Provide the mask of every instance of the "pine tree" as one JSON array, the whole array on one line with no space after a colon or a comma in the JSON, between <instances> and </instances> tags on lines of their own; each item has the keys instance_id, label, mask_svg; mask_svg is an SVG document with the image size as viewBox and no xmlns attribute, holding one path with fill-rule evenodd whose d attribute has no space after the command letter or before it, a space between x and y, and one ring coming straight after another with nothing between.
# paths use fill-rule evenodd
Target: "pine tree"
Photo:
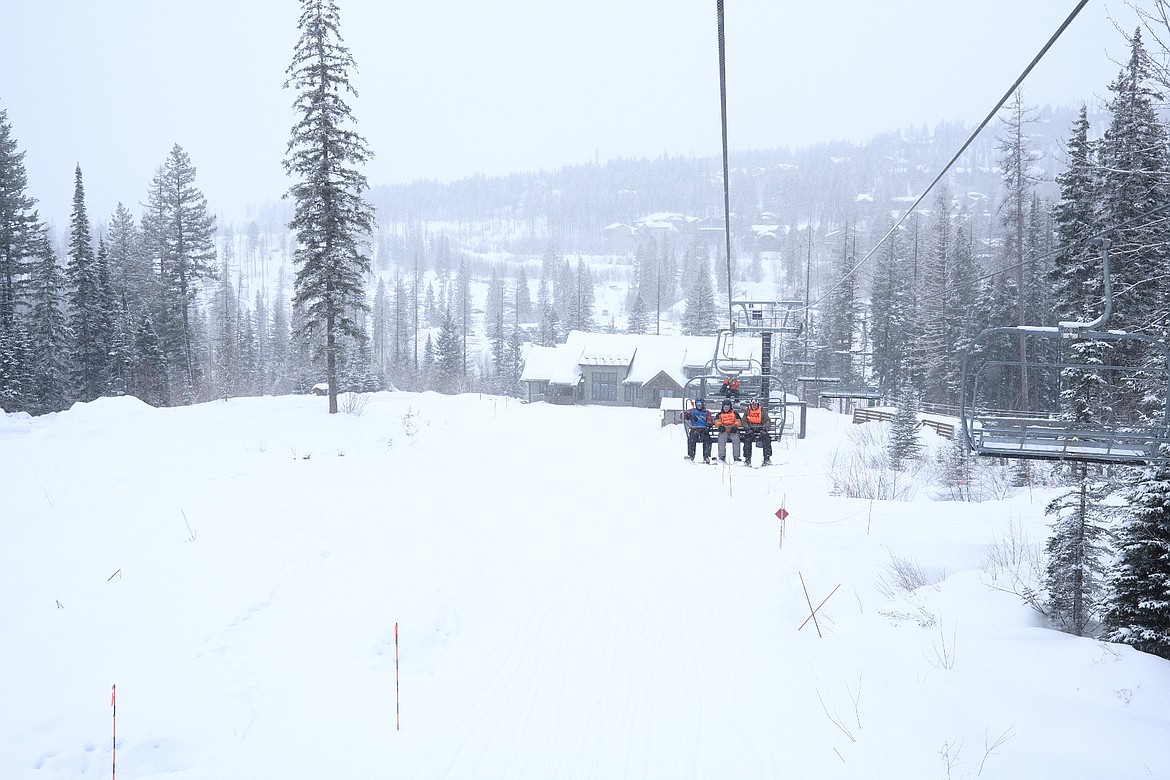
<instances>
[{"instance_id":1,"label":"pine tree","mask_svg":"<svg viewBox=\"0 0 1170 780\"><path fill-rule=\"evenodd\" d=\"M159 282L159 298L157 302L155 325L166 355L169 369L174 372L172 382L181 402L190 403L196 400L200 389L201 375L197 352L201 347L197 334L195 305L200 280L215 273L215 218L208 210L205 197L195 185L196 171L184 150L176 143L165 161L156 171L148 199L148 210L143 219L143 233L154 263Z\"/></svg>"},{"instance_id":2,"label":"pine tree","mask_svg":"<svg viewBox=\"0 0 1170 780\"><path fill-rule=\"evenodd\" d=\"M567 330L576 330L589 333L597 328L594 319L594 305L595 293L593 276L589 269L580 258L578 258L576 272L572 274L572 281L571 286L565 289L566 300L564 309L565 313L565 326Z\"/></svg>"},{"instance_id":3,"label":"pine tree","mask_svg":"<svg viewBox=\"0 0 1170 780\"><path fill-rule=\"evenodd\" d=\"M97 252L95 256L95 268L97 276L98 310L98 342L105 350L100 362L103 370L104 386L104 394L114 396L123 395L124 391L117 379L117 367L114 360L119 350L116 343L117 333L117 301L119 294L114 288L108 247L103 237L99 237Z\"/></svg>"},{"instance_id":4,"label":"pine tree","mask_svg":"<svg viewBox=\"0 0 1170 780\"><path fill-rule=\"evenodd\" d=\"M73 384L78 399L91 402L105 393L110 375L108 356L110 344L105 342L103 301L99 271L86 211L81 169L78 165L75 169L75 184L70 224L70 239L67 271L69 290L70 329L74 338L71 353Z\"/></svg>"},{"instance_id":5,"label":"pine tree","mask_svg":"<svg viewBox=\"0 0 1170 780\"><path fill-rule=\"evenodd\" d=\"M854 333L857 327L858 306L854 271L855 259L849 245L854 237L852 231L846 229L842 234L842 244L838 257L838 263L829 299L828 311L821 321L823 328L823 342L827 348L827 356L831 362L826 368L830 375L840 378L850 385L855 378L852 359Z\"/></svg>"},{"instance_id":6,"label":"pine tree","mask_svg":"<svg viewBox=\"0 0 1170 780\"><path fill-rule=\"evenodd\" d=\"M348 127L355 120L344 95L357 95L349 81L349 71L357 67L352 55L342 43L338 8L335 0L301 0L300 32L285 86L298 90L293 106L299 118L292 130L284 165L287 172L299 179L289 191L295 202L294 219L288 224L297 236L295 300L306 307L305 326L310 333L323 330L330 414L337 412L339 346L342 336L360 337L352 314L365 310L364 276L371 272L371 261L364 251L364 238L373 230L373 210L361 195L368 187L366 178L354 166L367 161L372 155L364 139Z\"/></svg>"},{"instance_id":7,"label":"pine tree","mask_svg":"<svg viewBox=\"0 0 1170 780\"><path fill-rule=\"evenodd\" d=\"M659 308L659 314L672 306L680 300L678 292L678 262L673 243L669 235L662 240L661 255L658 270L655 281L657 292L657 299L660 303Z\"/></svg>"},{"instance_id":8,"label":"pine tree","mask_svg":"<svg viewBox=\"0 0 1170 780\"><path fill-rule=\"evenodd\" d=\"M272 344L271 335L268 327L269 317L267 294L267 288L262 286L256 292L253 310L249 318L252 331L255 357L255 370L256 392L260 395L269 395L272 391Z\"/></svg>"},{"instance_id":9,"label":"pine tree","mask_svg":"<svg viewBox=\"0 0 1170 780\"><path fill-rule=\"evenodd\" d=\"M65 280L47 235L43 230L37 242L38 261L34 267L30 281L29 356L31 361L30 372L35 384L31 391L29 411L35 415L66 409L71 398L72 382L68 353L72 340L66 317Z\"/></svg>"},{"instance_id":10,"label":"pine tree","mask_svg":"<svg viewBox=\"0 0 1170 780\"><path fill-rule=\"evenodd\" d=\"M1056 498L1047 506L1046 514L1057 517L1052 525L1053 532L1046 545L1048 560L1045 579L1049 617L1064 631L1081 637L1090 631L1099 619L1106 592L1105 579L1110 511L1104 502L1112 492L1112 485L1090 477L1082 464L1081 477L1076 488Z\"/></svg>"},{"instance_id":11,"label":"pine tree","mask_svg":"<svg viewBox=\"0 0 1170 780\"><path fill-rule=\"evenodd\" d=\"M525 335L518 323L513 327L508 339L505 352L507 369L502 393L514 397L522 397L521 377L524 365L524 357Z\"/></svg>"},{"instance_id":12,"label":"pine tree","mask_svg":"<svg viewBox=\"0 0 1170 780\"><path fill-rule=\"evenodd\" d=\"M449 307L459 333L459 351L461 368L459 382L462 387L466 384L467 374L467 357L470 353L470 344L473 324L472 320L471 285L470 272L466 258L461 256L451 301Z\"/></svg>"},{"instance_id":13,"label":"pine tree","mask_svg":"<svg viewBox=\"0 0 1170 780\"><path fill-rule=\"evenodd\" d=\"M528 278L523 265L521 265L517 273L515 303L515 322L520 323L528 323L532 321L533 315L533 308Z\"/></svg>"},{"instance_id":14,"label":"pine tree","mask_svg":"<svg viewBox=\"0 0 1170 780\"><path fill-rule=\"evenodd\" d=\"M461 384L466 372L465 357L461 349L462 335L450 307L448 307L434 348L435 368L435 389L442 393L458 393L462 389Z\"/></svg>"},{"instance_id":15,"label":"pine tree","mask_svg":"<svg viewBox=\"0 0 1170 780\"><path fill-rule=\"evenodd\" d=\"M371 338L372 358L382 374L387 373L393 353L393 349L389 347L392 332L391 309L388 292L383 278L379 276L374 298L372 314L372 329Z\"/></svg>"},{"instance_id":16,"label":"pine tree","mask_svg":"<svg viewBox=\"0 0 1170 780\"><path fill-rule=\"evenodd\" d=\"M291 372L293 358L288 298L283 274L281 274L271 308L269 335L271 346L271 377L270 391L275 394L285 394L292 391L294 385L291 376Z\"/></svg>"},{"instance_id":17,"label":"pine tree","mask_svg":"<svg viewBox=\"0 0 1170 780\"><path fill-rule=\"evenodd\" d=\"M436 298L433 282L428 280L423 306L424 320L426 327L436 327L440 324L439 313L439 307Z\"/></svg>"},{"instance_id":18,"label":"pine tree","mask_svg":"<svg viewBox=\"0 0 1170 780\"><path fill-rule=\"evenodd\" d=\"M1059 321L1090 321L1100 314L1099 306L1103 298L1103 276L1099 253L1086 242L1099 230L1096 207L1099 190L1094 144L1089 140L1090 124L1087 117L1087 107L1082 105L1066 146L1067 169L1055 177L1060 190L1060 200L1053 209L1058 243L1062 248L1054 257L1051 275L1055 315Z\"/></svg>"},{"instance_id":19,"label":"pine tree","mask_svg":"<svg viewBox=\"0 0 1170 780\"><path fill-rule=\"evenodd\" d=\"M1165 126L1157 116L1162 97L1150 82L1149 58L1142 43L1139 28L1132 37L1131 56L1118 77L1109 87L1113 95L1109 102L1111 121L1099 146L1100 182L1099 216L1103 226L1117 226L1111 233L1110 263L1112 268L1115 310L1109 327L1165 334L1170 324L1166 305L1168 281L1164 270L1170 263L1170 228L1164 219L1141 218L1170 201L1170 149Z\"/></svg>"},{"instance_id":20,"label":"pine tree","mask_svg":"<svg viewBox=\"0 0 1170 780\"><path fill-rule=\"evenodd\" d=\"M644 334L648 332L648 315L645 302L641 294L637 294L630 309L627 326L627 333L634 334Z\"/></svg>"},{"instance_id":21,"label":"pine tree","mask_svg":"<svg viewBox=\"0 0 1170 780\"><path fill-rule=\"evenodd\" d=\"M225 256L216 291L212 299L211 310L212 331L210 335L210 342L213 348L213 372L211 386L212 394L219 399L238 395L238 384L243 366L238 354L239 328L236 294Z\"/></svg>"},{"instance_id":22,"label":"pine tree","mask_svg":"<svg viewBox=\"0 0 1170 780\"><path fill-rule=\"evenodd\" d=\"M24 164L25 153L17 150L17 143L11 132L11 126L7 118L7 110L0 110L0 333L15 333L17 308L21 295L18 284L29 272L31 266L39 262L37 249L43 230L34 207L37 201L27 193L27 176Z\"/></svg>"},{"instance_id":23,"label":"pine tree","mask_svg":"<svg viewBox=\"0 0 1170 780\"><path fill-rule=\"evenodd\" d=\"M446 280L450 275L452 267L450 241L446 233L441 233L436 240L435 253L434 251L435 261L434 266L436 273L440 279Z\"/></svg>"},{"instance_id":24,"label":"pine tree","mask_svg":"<svg viewBox=\"0 0 1170 780\"><path fill-rule=\"evenodd\" d=\"M955 324L949 317L948 305L950 293L948 285L953 272L955 245L955 231L953 211L953 197L949 186L943 185L937 192L930 224L928 242L923 255L918 292L918 313L921 336L916 342L922 358L923 376L922 397L930 403L943 404L954 402L949 374L957 359L955 352Z\"/></svg>"},{"instance_id":25,"label":"pine tree","mask_svg":"<svg viewBox=\"0 0 1170 780\"><path fill-rule=\"evenodd\" d=\"M911 386L905 385L899 395L895 416L891 426L890 451L890 466L897 471L904 470L907 464L917 458L922 446L918 435L920 427L917 415L919 404L918 396Z\"/></svg>"},{"instance_id":26,"label":"pine tree","mask_svg":"<svg viewBox=\"0 0 1170 780\"><path fill-rule=\"evenodd\" d=\"M171 404L169 373L166 354L150 314L144 311L135 333L133 359L130 369L129 393L152 406L167 406Z\"/></svg>"},{"instance_id":27,"label":"pine tree","mask_svg":"<svg viewBox=\"0 0 1170 780\"><path fill-rule=\"evenodd\" d=\"M428 332L424 345L419 372L420 372L420 386L426 389L435 389L434 381L435 377L436 352L434 341L431 334Z\"/></svg>"},{"instance_id":28,"label":"pine tree","mask_svg":"<svg viewBox=\"0 0 1170 780\"><path fill-rule=\"evenodd\" d=\"M888 398L906 379L910 348L915 336L911 328L913 320L911 307L913 278L901 233L895 233L888 240L876 258L870 283L871 295L871 322L870 331L873 355L873 374L879 388Z\"/></svg>"},{"instance_id":29,"label":"pine tree","mask_svg":"<svg viewBox=\"0 0 1170 780\"><path fill-rule=\"evenodd\" d=\"M110 309L113 320L114 343L111 350L112 369L116 386L123 392L129 392L129 371L134 359L134 345L137 326L150 303L158 299L158 285L142 246L142 237L131 213L123 204L119 203L109 221L109 228L105 238L108 254L108 263L113 298Z\"/></svg>"},{"instance_id":30,"label":"pine tree","mask_svg":"<svg viewBox=\"0 0 1170 780\"><path fill-rule=\"evenodd\" d=\"M395 281L393 313L391 325L392 329L391 340L393 347L392 352L395 365L400 375L407 375L414 371L415 351L412 347L412 341L417 344L417 337L414 335L417 327L417 299L414 293L416 287L407 285L406 279L396 272Z\"/></svg>"},{"instance_id":31,"label":"pine tree","mask_svg":"<svg viewBox=\"0 0 1170 780\"><path fill-rule=\"evenodd\" d=\"M30 347L30 338L23 320L17 317L10 326L4 326L0 322L0 409L7 411L23 410L34 405L35 381L33 359Z\"/></svg>"},{"instance_id":32,"label":"pine tree","mask_svg":"<svg viewBox=\"0 0 1170 780\"><path fill-rule=\"evenodd\" d=\"M1130 644L1139 650L1170 659L1170 466L1162 465L1146 469L1130 496L1131 511L1122 521L1118 535L1118 560L1110 575L1111 593L1104 620L1107 640Z\"/></svg>"},{"instance_id":33,"label":"pine tree","mask_svg":"<svg viewBox=\"0 0 1170 780\"><path fill-rule=\"evenodd\" d=\"M681 327L683 335L702 336L715 335L718 325L714 291L709 262L705 255L696 258L694 274L690 281ZM645 332L645 325L641 324L642 332ZM641 300L640 295L636 302Z\"/></svg>"}]
</instances>

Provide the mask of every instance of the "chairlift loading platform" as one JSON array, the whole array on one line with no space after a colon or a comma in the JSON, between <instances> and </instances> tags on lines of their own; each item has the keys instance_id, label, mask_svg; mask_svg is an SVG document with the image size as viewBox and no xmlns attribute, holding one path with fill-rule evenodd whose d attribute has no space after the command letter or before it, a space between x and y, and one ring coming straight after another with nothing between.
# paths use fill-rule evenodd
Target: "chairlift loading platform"
<instances>
[{"instance_id":1,"label":"chairlift loading platform","mask_svg":"<svg viewBox=\"0 0 1170 780\"><path fill-rule=\"evenodd\" d=\"M1092 322L1059 323L1056 327L1008 326L985 329L967 346L962 369L960 414L963 436L969 450L979 455L1008 458L1133 465L1170 462L1170 349L1160 340L1146 334L1104 330L1113 309L1107 240L1098 239L1104 272L1105 305L1103 314ZM1037 387L1045 387L1045 396L1030 410L991 409L990 390L1017 376ZM1061 398L1076 378L1088 377L1096 395L1091 419L1073 419ZM1103 355L1117 356L1113 362L1077 362L1068 355L1073 345L1100 341ZM982 359L978 356L1004 344L1025 359ZM1141 413L1142 402L1151 397L1160 401L1160 416L1153 421ZM1045 359L1027 357L1048 354Z\"/></svg>"}]
</instances>

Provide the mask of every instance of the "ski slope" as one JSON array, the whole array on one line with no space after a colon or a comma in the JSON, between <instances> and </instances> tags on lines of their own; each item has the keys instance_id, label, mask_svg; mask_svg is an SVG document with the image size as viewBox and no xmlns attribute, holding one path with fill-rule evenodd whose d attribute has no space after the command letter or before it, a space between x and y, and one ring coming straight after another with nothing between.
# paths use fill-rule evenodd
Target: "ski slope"
<instances>
[{"instance_id":1,"label":"ski slope","mask_svg":"<svg viewBox=\"0 0 1170 780\"><path fill-rule=\"evenodd\" d=\"M1004 501L953 503L932 500L924 486L912 501L877 502L828 496L827 463L851 426L844 415L810 411L808 439L777 444L771 468L704 466L684 462L684 433L648 410L556 407L487 396L381 393L356 401L358 413L327 415L325 400L311 396L227 400L184 408L153 409L131 398L104 399L40 418L0 414L0 684L0 778L108 777L116 757L117 778L602 778L1170 778L1170 663L1125 647L1057 633L1006 589L1005 574L987 563L991 545L1007 537L1042 545L1051 490L1024 491ZM894 561L911 562L928 583L912 590L889 587ZM117 686L117 753L113 748L113 685ZM783 532L775 511L790 511Z\"/></svg>"}]
</instances>

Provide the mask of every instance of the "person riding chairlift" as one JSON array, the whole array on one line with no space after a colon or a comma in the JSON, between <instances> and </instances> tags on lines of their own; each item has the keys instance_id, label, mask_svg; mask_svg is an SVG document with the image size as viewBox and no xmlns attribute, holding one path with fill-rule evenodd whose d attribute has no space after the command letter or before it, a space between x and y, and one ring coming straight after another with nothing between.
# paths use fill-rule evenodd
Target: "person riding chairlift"
<instances>
[{"instance_id":1,"label":"person riding chairlift","mask_svg":"<svg viewBox=\"0 0 1170 780\"><path fill-rule=\"evenodd\" d=\"M725 378L722 382L721 387L721 391L724 396L728 398L734 398L738 400L740 392L741 384L738 376L733 375Z\"/></svg>"},{"instance_id":2,"label":"person riding chairlift","mask_svg":"<svg viewBox=\"0 0 1170 780\"><path fill-rule=\"evenodd\" d=\"M770 420L767 410L762 407L758 399L752 398L743 417L744 427L743 440L744 444L743 448L746 465L751 465L753 443L758 442L763 452L763 458L762 465L766 466L771 465L772 448L769 430Z\"/></svg>"}]
</instances>

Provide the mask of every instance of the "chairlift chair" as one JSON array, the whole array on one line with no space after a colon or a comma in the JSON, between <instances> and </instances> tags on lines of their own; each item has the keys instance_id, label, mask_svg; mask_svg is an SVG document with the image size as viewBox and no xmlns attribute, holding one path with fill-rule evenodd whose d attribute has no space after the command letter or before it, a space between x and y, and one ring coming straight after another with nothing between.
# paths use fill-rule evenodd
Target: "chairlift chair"
<instances>
[{"instance_id":1,"label":"chairlift chair","mask_svg":"<svg viewBox=\"0 0 1170 780\"><path fill-rule=\"evenodd\" d=\"M1105 279L1105 311L1093 322L1064 322L1055 327L1009 326L988 328L972 340L965 353L962 367L960 416L963 436L969 450L981 456L1110 464L1141 465L1170 462L1170 348L1153 336L1104 329L1112 312L1112 294L1108 254L1109 240L1098 239ZM1021 409L994 409L993 391L1008 378L1017 376L1029 386L1045 388L1043 397ZM1073 419L1062 397L1079 377L1093 385L1095 395L1091 419ZM1072 344L1098 342L1101 353L1113 359L1089 363L1072 360ZM997 345L1024 356L1020 359L985 358ZM1161 404L1154 420L1142 409Z\"/></svg>"}]
</instances>

